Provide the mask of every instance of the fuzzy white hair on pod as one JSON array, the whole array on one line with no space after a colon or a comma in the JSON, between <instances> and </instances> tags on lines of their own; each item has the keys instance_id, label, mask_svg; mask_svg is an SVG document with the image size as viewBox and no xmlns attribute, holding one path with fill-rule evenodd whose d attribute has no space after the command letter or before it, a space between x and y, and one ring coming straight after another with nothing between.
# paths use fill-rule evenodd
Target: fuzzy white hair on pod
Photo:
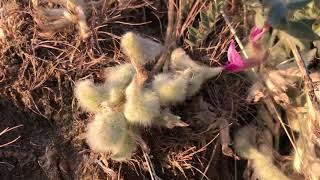
<instances>
[{"instance_id":1,"label":"fuzzy white hair on pod","mask_svg":"<svg viewBox=\"0 0 320 180\"><path fill-rule=\"evenodd\" d=\"M288 177L279 170L273 163L273 161L272 152L265 152L263 153L259 151L256 147L256 135L257 133L256 128L251 125L248 125L243 127L236 133L234 141L234 147L236 151L241 157L252 160L253 162L253 166L255 174L257 175L259 179L264 180L280 180L278 179L288 180Z\"/></svg>"},{"instance_id":2,"label":"fuzzy white hair on pod","mask_svg":"<svg viewBox=\"0 0 320 180\"><path fill-rule=\"evenodd\" d=\"M259 178L259 179L264 180L289 180L289 178L284 174L280 170L280 169L273 164L273 160L272 157L270 157L258 151L252 151L250 155L250 159L253 159L253 165L255 172Z\"/></svg>"},{"instance_id":3,"label":"fuzzy white hair on pod","mask_svg":"<svg viewBox=\"0 0 320 180\"><path fill-rule=\"evenodd\" d=\"M75 91L75 96L77 99L81 107L85 110L89 112L95 112L99 111L100 107L100 104L106 99L107 95L105 90L103 86L96 85L90 80L81 80L83 81L78 81L75 86L74 93Z\"/></svg>"},{"instance_id":4,"label":"fuzzy white hair on pod","mask_svg":"<svg viewBox=\"0 0 320 180\"><path fill-rule=\"evenodd\" d=\"M204 67L206 66L202 67L200 70L200 74L201 73L203 77L203 81L205 81L214 77L220 74L221 74L221 73L223 69L223 67Z\"/></svg>"},{"instance_id":5,"label":"fuzzy white hair on pod","mask_svg":"<svg viewBox=\"0 0 320 180\"><path fill-rule=\"evenodd\" d=\"M200 68L201 68L201 66L191 59L182 48L178 48L174 50L173 51L171 54L171 59L170 64L172 68L179 70L184 70L188 68L192 68L192 69L196 70Z\"/></svg>"},{"instance_id":6,"label":"fuzzy white hair on pod","mask_svg":"<svg viewBox=\"0 0 320 180\"><path fill-rule=\"evenodd\" d=\"M148 63L153 63L156 61L156 57L159 56L163 48L164 47L160 44L148 38L144 38L139 35L132 32L126 32L121 38L121 43L120 43L122 51L131 59L132 59L140 65L144 65Z\"/></svg>"},{"instance_id":7,"label":"fuzzy white hair on pod","mask_svg":"<svg viewBox=\"0 0 320 180\"><path fill-rule=\"evenodd\" d=\"M86 137L86 141L91 149L94 151L103 153L114 152L118 152L121 148L121 144L124 140L127 135L128 128L127 127L127 123L125 118L122 112L103 111L96 114L94 120L87 125Z\"/></svg>"},{"instance_id":8,"label":"fuzzy white hair on pod","mask_svg":"<svg viewBox=\"0 0 320 180\"><path fill-rule=\"evenodd\" d=\"M131 135L127 133L127 134L121 143L119 143L118 147L119 147L117 152L115 152L111 155L111 159L117 161L126 161L131 158L131 157L136 149L137 144L136 143L135 139Z\"/></svg>"},{"instance_id":9,"label":"fuzzy white hair on pod","mask_svg":"<svg viewBox=\"0 0 320 180\"><path fill-rule=\"evenodd\" d=\"M124 112L125 116L130 123L145 126L150 126L152 122L152 120L160 115L160 102L158 94L150 89L144 88L141 84L140 86L135 78L134 78L126 90L126 102L124 106Z\"/></svg>"},{"instance_id":10,"label":"fuzzy white hair on pod","mask_svg":"<svg viewBox=\"0 0 320 180\"><path fill-rule=\"evenodd\" d=\"M161 105L165 105L181 103L181 102L185 101L187 92L188 82L188 78L183 75L185 74L176 74L162 73L157 75L156 75L152 83L153 89L159 94L160 102Z\"/></svg>"},{"instance_id":11,"label":"fuzzy white hair on pod","mask_svg":"<svg viewBox=\"0 0 320 180\"><path fill-rule=\"evenodd\" d=\"M255 149L256 139L257 130L256 129L253 125L247 125L238 130L238 131L235 136L234 141L234 147L237 153L242 157L248 159L250 158L250 151L253 149Z\"/></svg>"},{"instance_id":12,"label":"fuzzy white hair on pod","mask_svg":"<svg viewBox=\"0 0 320 180\"><path fill-rule=\"evenodd\" d=\"M185 74L189 74L190 78L189 79L189 86L187 90L187 97L193 96L194 95L200 90L203 83L208 80L216 76L222 72L223 68L224 67L209 67L202 65L197 64L195 61L190 58L182 48L177 48L172 52L171 57L171 67L174 69L179 70L183 70Z\"/></svg>"},{"instance_id":13,"label":"fuzzy white hair on pod","mask_svg":"<svg viewBox=\"0 0 320 180\"><path fill-rule=\"evenodd\" d=\"M107 96L106 101L107 106L112 107L117 106L123 103L124 103L125 95L125 90L127 86L128 86L136 72L134 68L131 64L127 63L107 68L105 71L105 81L104 85L103 85L107 92Z\"/></svg>"},{"instance_id":14,"label":"fuzzy white hair on pod","mask_svg":"<svg viewBox=\"0 0 320 180\"><path fill-rule=\"evenodd\" d=\"M126 64L122 64L106 68L105 71L105 83L110 84L114 84L122 86L127 86L131 81L136 72L134 67L133 65L129 63L124 63Z\"/></svg>"},{"instance_id":15,"label":"fuzzy white hair on pod","mask_svg":"<svg viewBox=\"0 0 320 180\"><path fill-rule=\"evenodd\" d=\"M207 67L196 70L195 70L191 68L186 69L183 73L185 77L189 77L188 78L187 97L191 97L195 95L201 88L203 83L209 79L219 74L222 70L220 67L214 68L205 68Z\"/></svg>"}]
</instances>

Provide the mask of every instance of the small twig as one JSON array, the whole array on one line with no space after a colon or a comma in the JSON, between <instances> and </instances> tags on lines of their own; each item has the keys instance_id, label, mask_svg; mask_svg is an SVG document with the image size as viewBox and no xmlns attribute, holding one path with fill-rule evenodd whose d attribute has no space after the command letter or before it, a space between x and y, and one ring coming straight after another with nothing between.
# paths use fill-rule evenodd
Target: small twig
<instances>
[{"instance_id":1,"label":"small twig","mask_svg":"<svg viewBox=\"0 0 320 180\"><path fill-rule=\"evenodd\" d=\"M154 74L158 73L166 62L166 61L169 57L172 49L175 45L175 37L174 28L176 23L175 20L175 5L174 0L169 0L168 3L168 23L167 27L166 32L165 44L163 50L159 59L154 67L152 71L152 74Z\"/></svg>"},{"instance_id":2,"label":"small twig","mask_svg":"<svg viewBox=\"0 0 320 180\"><path fill-rule=\"evenodd\" d=\"M152 164L152 162L149 157L147 153L144 151L143 150L143 154L147 164L151 178L151 180L161 180L161 178L156 175L154 168Z\"/></svg>"},{"instance_id":3,"label":"small twig","mask_svg":"<svg viewBox=\"0 0 320 180\"><path fill-rule=\"evenodd\" d=\"M107 167L105 163L103 162L105 161L106 163L106 160L100 160L96 160L96 162L104 172L108 175L112 177L112 179L116 179L114 178L117 177L116 173L111 169Z\"/></svg>"},{"instance_id":4,"label":"small twig","mask_svg":"<svg viewBox=\"0 0 320 180\"><path fill-rule=\"evenodd\" d=\"M227 156L232 157L238 160L240 160L240 159L233 151L229 146L231 144L230 133L230 129L229 127L230 125L226 119L222 119L219 124L220 138L222 149L223 154Z\"/></svg>"},{"instance_id":5,"label":"small twig","mask_svg":"<svg viewBox=\"0 0 320 180\"><path fill-rule=\"evenodd\" d=\"M300 156L300 154L298 150L297 152L297 148L294 142L294 141L290 135L290 134L284 122L281 117L281 116L275 106L271 98L272 97L267 96L264 100L265 105L266 103L267 109L268 109L270 113L273 118L278 120L279 121L287 136L296 153L298 153L298 156Z\"/></svg>"},{"instance_id":6,"label":"small twig","mask_svg":"<svg viewBox=\"0 0 320 180\"><path fill-rule=\"evenodd\" d=\"M248 14L247 16L248 12L248 11L244 1L246 0L242 0L242 2L241 2L243 6L243 14L244 12L243 18L243 22L245 29L245 33L248 34L249 32L249 30L248 25L249 27L248 22Z\"/></svg>"},{"instance_id":7,"label":"small twig","mask_svg":"<svg viewBox=\"0 0 320 180\"><path fill-rule=\"evenodd\" d=\"M152 162L149 157L148 154L150 151L150 150L147 145L144 141L140 136L136 135L133 134L134 138L136 141L140 146L142 151L147 164L148 168L151 178L151 180L160 180L162 179L158 177L155 172L154 168L152 164Z\"/></svg>"},{"instance_id":8,"label":"small twig","mask_svg":"<svg viewBox=\"0 0 320 180\"><path fill-rule=\"evenodd\" d=\"M319 126L320 120L320 104L316 96L314 87L311 79L306 69L306 67L298 50L296 46L290 39L290 37L285 38L287 39L288 44L290 47L295 59L301 73L303 77L304 81L305 87L309 96L313 107L316 112L316 119L315 119L318 123Z\"/></svg>"},{"instance_id":9,"label":"small twig","mask_svg":"<svg viewBox=\"0 0 320 180\"><path fill-rule=\"evenodd\" d=\"M210 159L207 166L206 167L200 180L204 180L203 179L205 176L207 172L208 171L211 164L213 160L217 146L217 142L214 146L214 147L211 154Z\"/></svg>"},{"instance_id":10,"label":"small twig","mask_svg":"<svg viewBox=\"0 0 320 180\"><path fill-rule=\"evenodd\" d=\"M179 6L177 16L176 31L176 37L180 37L181 36L180 31L182 26L183 14L182 9L183 11L182 2L183 1L185 0L179 0Z\"/></svg>"},{"instance_id":11,"label":"small twig","mask_svg":"<svg viewBox=\"0 0 320 180\"><path fill-rule=\"evenodd\" d=\"M236 9L238 1L236 0L231 0L231 7L230 11L233 13Z\"/></svg>"},{"instance_id":12,"label":"small twig","mask_svg":"<svg viewBox=\"0 0 320 180\"><path fill-rule=\"evenodd\" d=\"M235 38L235 39L241 50L245 58L248 59L248 54L245 52L244 47L241 41L237 35L234 28L232 26L228 18L225 14L223 10L220 11L220 12L228 26L231 32Z\"/></svg>"},{"instance_id":13,"label":"small twig","mask_svg":"<svg viewBox=\"0 0 320 180\"><path fill-rule=\"evenodd\" d=\"M2 164L12 167L10 168L15 168L15 166L9 163L5 162L0 162L0 164Z\"/></svg>"},{"instance_id":14,"label":"small twig","mask_svg":"<svg viewBox=\"0 0 320 180\"><path fill-rule=\"evenodd\" d=\"M180 36L184 33L188 26L192 23L192 18L193 20L196 15L197 14L198 14L200 10L197 10L197 8L201 1L202 2L201 0L196 0L195 4L194 2L192 7L193 8L191 8L185 21L182 26L179 30L180 31L179 34Z\"/></svg>"},{"instance_id":15,"label":"small twig","mask_svg":"<svg viewBox=\"0 0 320 180\"><path fill-rule=\"evenodd\" d=\"M121 163L119 167L117 179L120 180L121 179L121 175L122 163Z\"/></svg>"},{"instance_id":16,"label":"small twig","mask_svg":"<svg viewBox=\"0 0 320 180\"><path fill-rule=\"evenodd\" d=\"M1 133L0 131L0 136L10 131L12 131L12 130L20 127L24 125L20 125L10 128L9 127L5 128ZM21 136L18 136L18 137L11 141L4 144L0 145L0 148L8 145L13 143L17 141Z\"/></svg>"},{"instance_id":17,"label":"small twig","mask_svg":"<svg viewBox=\"0 0 320 180\"><path fill-rule=\"evenodd\" d=\"M19 126L15 126L11 128L8 127L3 130L4 131L0 132L0 136L6 133L15 129L23 126L24 125L17 125Z\"/></svg>"},{"instance_id":18,"label":"small twig","mask_svg":"<svg viewBox=\"0 0 320 180\"><path fill-rule=\"evenodd\" d=\"M11 141L4 144L0 145L0 148L11 144L17 141L21 136L18 136L17 138Z\"/></svg>"}]
</instances>

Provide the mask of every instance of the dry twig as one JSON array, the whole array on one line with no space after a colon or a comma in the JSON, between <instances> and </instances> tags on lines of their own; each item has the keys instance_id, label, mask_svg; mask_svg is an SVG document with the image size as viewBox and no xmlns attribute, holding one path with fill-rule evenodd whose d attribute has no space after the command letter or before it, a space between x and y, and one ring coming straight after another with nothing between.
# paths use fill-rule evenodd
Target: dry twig
<instances>
[{"instance_id":1,"label":"dry twig","mask_svg":"<svg viewBox=\"0 0 320 180\"><path fill-rule=\"evenodd\" d=\"M10 128L9 127L5 128L1 133L0 131L0 136L10 131L12 131L12 130L20 127L24 125L20 125ZM0 145L0 148L8 145L13 143L17 141L21 136L18 136L18 137L11 141L4 144Z\"/></svg>"},{"instance_id":2,"label":"dry twig","mask_svg":"<svg viewBox=\"0 0 320 180\"><path fill-rule=\"evenodd\" d=\"M226 119L223 119L221 120L220 121L219 127L220 131L220 137L222 149L223 154L227 156L232 157L238 160L240 159L233 151L229 146L231 144L230 135L230 129L229 127L230 125Z\"/></svg>"},{"instance_id":3,"label":"dry twig","mask_svg":"<svg viewBox=\"0 0 320 180\"><path fill-rule=\"evenodd\" d=\"M318 123L318 127L320 124L320 104L316 96L314 87L311 79L306 69L306 67L298 50L295 44L291 41L289 37L287 37L287 40L288 44L290 47L295 59L298 66L303 77L303 78L308 95L310 98L313 108L316 112L314 113L316 114L315 119Z\"/></svg>"},{"instance_id":4,"label":"dry twig","mask_svg":"<svg viewBox=\"0 0 320 180\"><path fill-rule=\"evenodd\" d=\"M153 70L153 74L154 74L158 73L165 64L171 53L171 50L176 46L175 43L176 39L175 37L174 28L176 23L175 21L176 17L175 8L175 4L174 0L169 0L168 3L168 23L166 31L166 35L165 44L162 52L158 61L154 67Z\"/></svg>"}]
</instances>

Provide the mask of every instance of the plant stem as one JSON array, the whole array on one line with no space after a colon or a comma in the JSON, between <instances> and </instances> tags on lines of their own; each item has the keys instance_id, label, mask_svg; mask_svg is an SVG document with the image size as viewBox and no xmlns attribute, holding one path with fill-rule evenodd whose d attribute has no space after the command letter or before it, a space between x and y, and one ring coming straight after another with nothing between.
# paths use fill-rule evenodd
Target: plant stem
<instances>
[{"instance_id":1,"label":"plant stem","mask_svg":"<svg viewBox=\"0 0 320 180\"><path fill-rule=\"evenodd\" d=\"M228 18L225 14L224 11L221 10L220 12L228 26L231 32L234 36L236 41L240 48L245 58L248 59L248 54L244 51L244 47L241 42L241 41L237 35Z\"/></svg>"},{"instance_id":2,"label":"plant stem","mask_svg":"<svg viewBox=\"0 0 320 180\"><path fill-rule=\"evenodd\" d=\"M168 23L167 27L166 32L165 44L163 50L159 59L153 69L152 74L155 74L159 72L169 57L171 52L172 47L175 46L175 37L174 28L176 23L175 20L175 5L174 0L168 0Z\"/></svg>"},{"instance_id":3,"label":"plant stem","mask_svg":"<svg viewBox=\"0 0 320 180\"><path fill-rule=\"evenodd\" d=\"M290 39L290 37L285 38L287 39L288 44L290 47L295 59L301 73L303 77L304 82L307 93L310 98L313 108L316 112L315 113L315 119L319 127L320 123L320 104L316 96L314 87L311 79L306 69L306 67L298 50L296 46Z\"/></svg>"}]
</instances>

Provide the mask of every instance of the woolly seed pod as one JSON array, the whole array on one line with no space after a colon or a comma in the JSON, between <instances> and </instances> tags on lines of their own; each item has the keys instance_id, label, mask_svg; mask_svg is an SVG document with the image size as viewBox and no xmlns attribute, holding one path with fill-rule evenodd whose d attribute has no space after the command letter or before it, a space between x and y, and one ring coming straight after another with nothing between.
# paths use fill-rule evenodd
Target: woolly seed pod
<instances>
[{"instance_id":1,"label":"woolly seed pod","mask_svg":"<svg viewBox=\"0 0 320 180\"><path fill-rule=\"evenodd\" d=\"M258 151L255 151L255 153L251 153L250 158L251 160L252 158L254 162L253 165L255 172L261 180L289 180L289 178L278 169L273 163L272 157L266 156L268 155L263 154Z\"/></svg>"},{"instance_id":2,"label":"woolly seed pod","mask_svg":"<svg viewBox=\"0 0 320 180\"><path fill-rule=\"evenodd\" d=\"M216 68L207 68L205 67L197 70L194 70L190 68L187 69L183 72L184 76L184 77L188 77L187 98L193 96L200 90L203 83L207 80L215 76L219 73L220 73L222 69L218 67Z\"/></svg>"},{"instance_id":3,"label":"woolly seed pod","mask_svg":"<svg viewBox=\"0 0 320 180\"><path fill-rule=\"evenodd\" d=\"M203 76L202 78L203 80L207 80L218 75L218 74L222 72L223 68L224 67L209 67L202 65L197 64L195 61L190 58L182 48L178 48L174 50L171 55L171 67L177 70L185 70L189 68L190 68L195 72L199 73Z\"/></svg>"},{"instance_id":4,"label":"woolly seed pod","mask_svg":"<svg viewBox=\"0 0 320 180\"><path fill-rule=\"evenodd\" d=\"M124 63L126 64L122 64L111 67L106 68L105 71L105 84L111 84L120 86L125 87L130 83L135 73L136 73L134 68L132 64L128 63Z\"/></svg>"},{"instance_id":5,"label":"woolly seed pod","mask_svg":"<svg viewBox=\"0 0 320 180\"><path fill-rule=\"evenodd\" d=\"M100 104L106 99L107 95L105 89L101 86L97 86L90 80L81 80L83 81L78 81L75 86L75 90L74 90L76 98L77 98L80 105L83 108L87 111L90 112L96 112L100 110Z\"/></svg>"},{"instance_id":6,"label":"woolly seed pod","mask_svg":"<svg viewBox=\"0 0 320 180\"><path fill-rule=\"evenodd\" d=\"M182 48L178 48L174 50L173 51L171 55L171 59L170 64L172 68L179 70L184 70L188 68L193 68L191 69L196 70L200 68L201 68L201 66L191 59Z\"/></svg>"},{"instance_id":7,"label":"woolly seed pod","mask_svg":"<svg viewBox=\"0 0 320 180\"><path fill-rule=\"evenodd\" d=\"M131 135L127 133L122 142L118 144L118 151L113 153L111 157L112 160L119 161L125 161L131 158L132 155L136 148L136 144L135 140Z\"/></svg>"},{"instance_id":8,"label":"woolly seed pod","mask_svg":"<svg viewBox=\"0 0 320 180\"><path fill-rule=\"evenodd\" d=\"M123 113L119 112L113 112L100 112L96 114L94 120L88 124L86 134L86 140L91 149L97 152L107 153L108 152L119 152L121 149L121 144L126 137L128 132L127 123Z\"/></svg>"},{"instance_id":9,"label":"woolly seed pod","mask_svg":"<svg viewBox=\"0 0 320 180\"><path fill-rule=\"evenodd\" d=\"M112 107L120 105L124 102L125 94L125 88L128 86L132 79L135 73L135 69L132 65L127 63L128 64L123 64L112 67L107 68L105 71L105 75L106 79L104 85L105 88L107 92L107 96L106 100L108 107Z\"/></svg>"},{"instance_id":10,"label":"woolly seed pod","mask_svg":"<svg viewBox=\"0 0 320 180\"><path fill-rule=\"evenodd\" d=\"M235 136L234 141L234 148L239 155L244 158L249 159L252 149L255 149L256 139L256 129L255 127L251 125L247 125L238 130L238 131Z\"/></svg>"},{"instance_id":11,"label":"woolly seed pod","mask_svg":"<svg viewBox=\"0 0 320 180\"><path fill-rule=\"evenodd\" d=\"M164 73L156 75L152 84L153 88L159 95L160 100L160 104L163 105L174 104L183 102L186 98L188 83L188 78L183 75L185 74L173 74Z\"/></svg>"},{"instance_id":12,"label":"woolly seed pod","mask_svg":"<svg viewBox=\"0 0 320 180\"><path fill-rule=\"evenodd\" d=\"M135 78L134 78L126 90L126 102L124 106L124 112L125 116L130 123L134 124L138 124L144 126L150 126L152 122L152 120L160 115L160 101L158 96L156 92L155 92L150 89L144 88L143 85L139 84L137 79Z\"/></svg>"},{"instance_id":13,"label":"woolly seed pod","mask_svg":"<svg viewBox=\"0 0 320 180\"><path fill-rule=\"evenodd\" d=\"M157 56L160 55L161 51L162 51L163 47L162 45L148 38L144 38L132 32L128 32L122 36L121 41L121 47L123 52L133 61L140 65L144 65L148 63L154 63L156 59Z\"/></svg>"},{"instance_id":14,"label":"woolly seed pod","mask_svg":"<svg viewBox=\"0 0 320 180\"><path fill-rule=\"evenodd\" d=\"M209 68L211 67L202 66L193 61L185 52L182 48L177 48L172 52L171 57L171 67L177 70L184 70L184 74L186 74L186 76L189 76L189 85L187 89L187 97L193 96L194 95L200 90L201 86L205 81L214 77L221 73L223 69L223 67L217 67Z\"/></svg>"}]
</instances>

